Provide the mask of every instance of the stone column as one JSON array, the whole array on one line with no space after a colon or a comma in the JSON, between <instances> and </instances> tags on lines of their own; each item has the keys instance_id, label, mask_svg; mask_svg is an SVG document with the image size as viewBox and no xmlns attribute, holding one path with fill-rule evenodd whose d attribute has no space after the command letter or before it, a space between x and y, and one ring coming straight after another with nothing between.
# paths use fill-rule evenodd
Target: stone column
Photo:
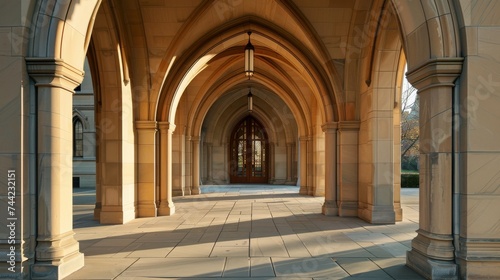
<instances>
[{"instance_id":1,"label":"stone column","mask_svg":"<svg viewBox=\"0 0 500 280\"><path fill-rule=\"evenodd\" d=\"M185 133L185 126L176 126L176 133L172 133L172 160L171 164L172 168L172 196L176 196L183 195L184 191L186 188L186 162L187 154L186 156Z\"/></svg>"},{"instance_id":2,"label":"stone column","mask_svg":"<svg viewBox=\"0 0 500 280\"><path fill-rule=\"evenodd\" d=\"M403 211L401 207L401 111L400 106L395 106L394 110L393 125L393 182L393 200L395 217L395 221L398 222L402 221L403 217Z\"/></svg>"},{"instance_id":3,"label":"stone column","mask_svg":"<svg viewBox=\"0 0 500 280\"><path fill-rule=\"evenodd\" d=\"M175 129L175 125L171 124L168 122L159 122L158 124L160 135L160 146L156 148L159 149L159 165L157 168L160 172L159 176L160 182L160 204L158 210L158 215L163 216L169 216L175 214L175 208L174 204L172 200L172 135Z\"/></svg>"},{"instance_id":4,"label":"stone column","mask_svg":"<svg viewBox=\"0 0 500 280\"><path fill-rule=\"evenodd\" d=\"M337 123L327 123L322 126L322 128L325 134L325 200L322 209L322 214L329 216L337 216L339 212L337 201L337 127L338 129Z\"/></svg>"},{"instance_id":5,"label":"stone column","mask_svg":"<svg viewBox=\"0 0 500 280\"><path fill-rule=\"evenodd\" d=\"M192 173L193 170L192 165L192 161L193 157L192 152L192 141L191 136L186 136L185 141L185 152L183 156L185 157L185 183L184 188L181 193L177 193L174 189L173 192L173 196L191 195L192 184L193 180Z\"/></svg>"},{"instance_id":6,"label":"stone column","mask_svg":"<svg viewBox=\"0 0 500 280\"><path fill-rule=\"evenodd\" d=\"M196 195L196 194L200 194L200 148L199 144L200 142L200 138L198 137L192 137L191 141L192 145L192 153L193 157L192 162L192 183L191 194Z\"/></svg>"},{"instance_id":7,"label":"stone column","mask_svg":"<svg viewBox=\"0 0 500 280\"><path fill-rule=\"evenodd\" d=\"M292 182L292 159L293 161L292 153L293 143L287 143L286 146L286 183L288 184Z\"/></svg>"},{"instance_id":8,"label":"stone column","mask_svg":"<svg viewBox=\"0 0 500 280\"><path fill-rule=\"evenodd\" d=\"M153 217L157 216L157 206L156 201L157 197L155 180L156 182L156 169L157 171L155 151L157 126L156 122L152 121L136 121L137 141L137 212L139 217Z\"/></svg>"},{"instance_id":9,"label":"stone column","mask_svg":"<svg viewBox=\"0 0 500 280\"><path fill-rule=\"evenodd\" d=\"M338 161L337 165L338 175L337 177L338 181L337 190L338 196L337 198L339 210L339 216L358 216L358 169L359 165L358 160L358 155L359 145L358 145L360 122L358 121L343 121L338 123Z\"/></svg>"},{"instance_id":10,"label":"stone column","mask_svg":"<svg viewBox=\"0 0 500 280\"><path fill-rule=\"evenodd\" d=\"M102 189L101 185L102 171L102 161L103 157L102 153L103 151L101 147L97 143L101 143L100 132L96 131L96 184L95 196L96 200L94 210L94 220L99 221L102 208ZM98 106L96 103L95 118L96 120L100 120L101 118L99 110L97 107ZM97 131L98 126L96 126Z\"/></svg>"},{"instance_id":11,"label":"stone column","mask_svg":"<svg viewBox=\"0 0 500 280\"><path fill-rule=\"evenodd\" d=\"M207 182L208 184L212 184L213 178L213 174L212 176L213 170L213 161L212 159L213 147L212 143L206 143L206 147L207 147L206 151L207 151L206 155L207 161Z\"/></svg>"},{"instance_id":12,"label":"stone column","mask_svg":"<svg viewBox=\"0 0 500 280\"><path fill-rule=\"evenodd\" d=\"M307 165L306 164L307 172L306 170L307 175L307 194L311 196L314 196L316 192L316 187L315 183L314 170L315 166L314 159L314 148L313 137L309 136L307 139L306 145L307 149L307 155L306 153L307 161L306 159Z\"/></svg>"},{"instance_id":13,"label":"stone column","mask_svg":"<svg viewBox=\"0 0 500 280\"><path fill-rule=\"evenodd\" d=\"M303 136L299 138L300 164L299 162L300 172L300 188L299 193L302 195L307 195L309 187L307 183L307 165L308 167L307 158L307 143L308 137Z\"/></svg>"},{"instance_id":14,"label":"stone column","mask_svg":"<svg viewBox=\"0 0 500 280\"><path fill-rule=\"evenodd\" d=\"M452 124L452 101L454 82L461 72L463 59L453 58L441 58L432 60L416 69L411 70L408 74L408 79L418 90L420 102L420 176L419 227L417 237L412 240L412 249L407 255L407 265L429 278L449 279L457 277L457 267L454 261L454 251L452 231Z\"/></svg>"},{"instance_id":15,"label":"stone column","mask_svg":"<svg viewBox=\"0 0 500 280\"><path fill-rule=\"evenodd\" d=\"M269 183L271 184L275 183L275 144L272 142L270 142L269 145L269 152L268 150L269 156Z\"/></svg>"},{"instance_id":16,"label":"stone column","mask_svg":"<svg viewBox=\"0 0 500 280\"><path fill-rule=\"evenodd\" d=\"M37 243L35 253L35 262L32 267L32 278L55 279L60 279L81 268L84 264L84 257L79 251L79 243L75 240L73 231L72 178L72 99L73 89L83 80L83 72L67 64L63 60L46 58L26 58L27 69L29 74L36 82L37 94L37 135L38 139L37 162L38 183L37 190Z\"/></svg>"},{"instance_id":17,"label":"stone column","mask_svg":"<svg viewBox=\"0 0 500 280\"><path fill-rule=\"evenodd\" d=\"M224 175L224 180L228 185L230 182L230 176L229 172L230 166L229 158L230 150L229 152L230 147L229 143L223 143L224 151Z\"/></svg>"}]
</instances>

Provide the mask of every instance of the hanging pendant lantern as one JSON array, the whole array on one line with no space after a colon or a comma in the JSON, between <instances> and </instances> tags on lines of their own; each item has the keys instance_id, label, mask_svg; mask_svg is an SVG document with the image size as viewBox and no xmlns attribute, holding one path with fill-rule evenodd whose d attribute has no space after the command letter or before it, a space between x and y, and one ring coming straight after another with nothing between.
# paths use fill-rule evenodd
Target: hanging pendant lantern
<instances>
[{"instance_id":1,"label":"hanging pendant lantern","mask_svg":"<svg viewBox=\"0 0 500 280\"><path fill-rule=\"evenodd\" d=\"M248 31L247 33L249 37L248 42L245 48L245 76L249 79L253 76L254 72L254 53L255 49L250 40L251 31Z\"/></svg>"}]
</instances>

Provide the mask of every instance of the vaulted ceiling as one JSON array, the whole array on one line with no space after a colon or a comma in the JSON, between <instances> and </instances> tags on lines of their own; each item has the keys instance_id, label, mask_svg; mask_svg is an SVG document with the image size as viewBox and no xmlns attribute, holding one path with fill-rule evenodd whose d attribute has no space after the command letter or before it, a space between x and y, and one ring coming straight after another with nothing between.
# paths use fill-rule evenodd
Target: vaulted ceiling
<instances>
[{"instance_id":1,"label":"vaulted ceiling","mask_svg":"<svg viewBox=\"0 0 500 280\"><path fill-rule=\"evenodd\" d=\"M116 33L120 44L122 58L137 94L148 98L137 98L143 103L138 106L137 119L162 119L174 121L182 96L187 99L186 104L197 104L188 110L190 117L196 112L206 115L210 106L220 99L239 97L244 98L248 92L248 87L252 87L257 103L275 94L293 113L298 122L312 123L311 108L316 108L321 122L355 118L356 87L367 78L348 74L359 73L360 61L371 54L376 32L381 22L383 11L393 9L387 0L320 0L314 1L302 0L286 1L282 0L228 1L174 0L104 0L94 25L93 38L105 46L110 33ZM248 40L247 30L252 30L251 40L256 49L255 75L249 82L243 74L243 49ZM190 123L195 119L175 121ZM108 49L117 48L109 42ZM115 30L110 30L108 26L115 26Z\"/></svg>"}]
</instances>

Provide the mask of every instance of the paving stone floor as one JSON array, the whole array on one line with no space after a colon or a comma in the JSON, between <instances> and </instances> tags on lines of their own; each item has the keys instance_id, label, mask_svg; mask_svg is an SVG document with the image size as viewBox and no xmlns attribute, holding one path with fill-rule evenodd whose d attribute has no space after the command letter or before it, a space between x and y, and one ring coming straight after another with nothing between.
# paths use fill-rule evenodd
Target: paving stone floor
<instances>
[{"instance_id":1,"label":"paving stone floor","mask_svg":"<svg viewBox=\"0 0 500 280\"><path fill-rule=\"evenodd\" d=\"M119 280L154 279L288 279L423 279L404 264L406 252L411 248L410 244L418 227L418 189L402 189L402 203L404 220L393 225L372 225L357 218L327 217L320 214L323 198L298 195L298 188L293 186L257 185L230 185L225 186L203 186L201 195L174 198L177 213L171 217L140 218L123 225L99 225L92 217L95 194L92 189L75 189L74 194L74 226L80 249L85 255L85 266L65 279L115 279Z\"/></svg>"}]
</instances>

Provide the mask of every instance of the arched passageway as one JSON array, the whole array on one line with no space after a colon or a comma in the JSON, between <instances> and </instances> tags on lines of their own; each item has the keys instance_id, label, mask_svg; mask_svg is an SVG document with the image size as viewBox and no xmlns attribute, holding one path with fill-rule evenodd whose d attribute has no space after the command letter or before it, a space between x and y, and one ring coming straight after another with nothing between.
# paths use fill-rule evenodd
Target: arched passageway
<instances>
[{"instance_id":1,"label":"arched passageway","mask_svg":"<svg viewBox=\"0 0 500 280\"><path fill-rule=\"evenodd\" d=\"M72 232L71 203L65 199L71 195L72 130L71 93L81 81L84 58L87 52L95 74L97 133L98 140L96 217L103 223L127 223L137 218L175 214L173 195L199 194L202 177L208 175L206 161L220 162L214 144L206 141L216 129L204 134L205 121L232 116L227 120L234 123L242 117L248 83L256 89L255 110L266 127L283 127L285 131L269 131L269 138L277 141L269 147L276 163L286 163L287 168L274 164L275 179L281 169L284 180L294 180L294 161L300 193L323 197L322 214L337 216L356 216L372 223L393 223L401 218L398 179L396 139L398 90L404 59L408 62L408 79L419 91L421 109L421 169L420 226L406 263L427 277L492 276L498 274L497 248L500 238L495 218L484 214L496 211L498 171L480 166L494 166L500 148L495 140L500 132L494 122L497 102L495 76L499 69L496 49L487 38L494 38L499 24L493 15L500 8L493 2L476 5L465 2L379 0L319 3L307 1L269 1L263 6L254 1L211 1L180 3L173 1L90 1L28 1L11 6L3 12L11 44L2 49L2 58L7 62L1 78L16 95L4 94L0 117L12 131L13 138L1 139L6 161L23 175L14 196L34 208L22 212L23 232L18 234L21 264L33 278L61 278L82 266L83 258ZM242 48L246 43L248 29L256 51L255 75L249 82L242 74ZM233 109L220 112L210 112L216 107Z\"/></svg>"}]
</instances>

